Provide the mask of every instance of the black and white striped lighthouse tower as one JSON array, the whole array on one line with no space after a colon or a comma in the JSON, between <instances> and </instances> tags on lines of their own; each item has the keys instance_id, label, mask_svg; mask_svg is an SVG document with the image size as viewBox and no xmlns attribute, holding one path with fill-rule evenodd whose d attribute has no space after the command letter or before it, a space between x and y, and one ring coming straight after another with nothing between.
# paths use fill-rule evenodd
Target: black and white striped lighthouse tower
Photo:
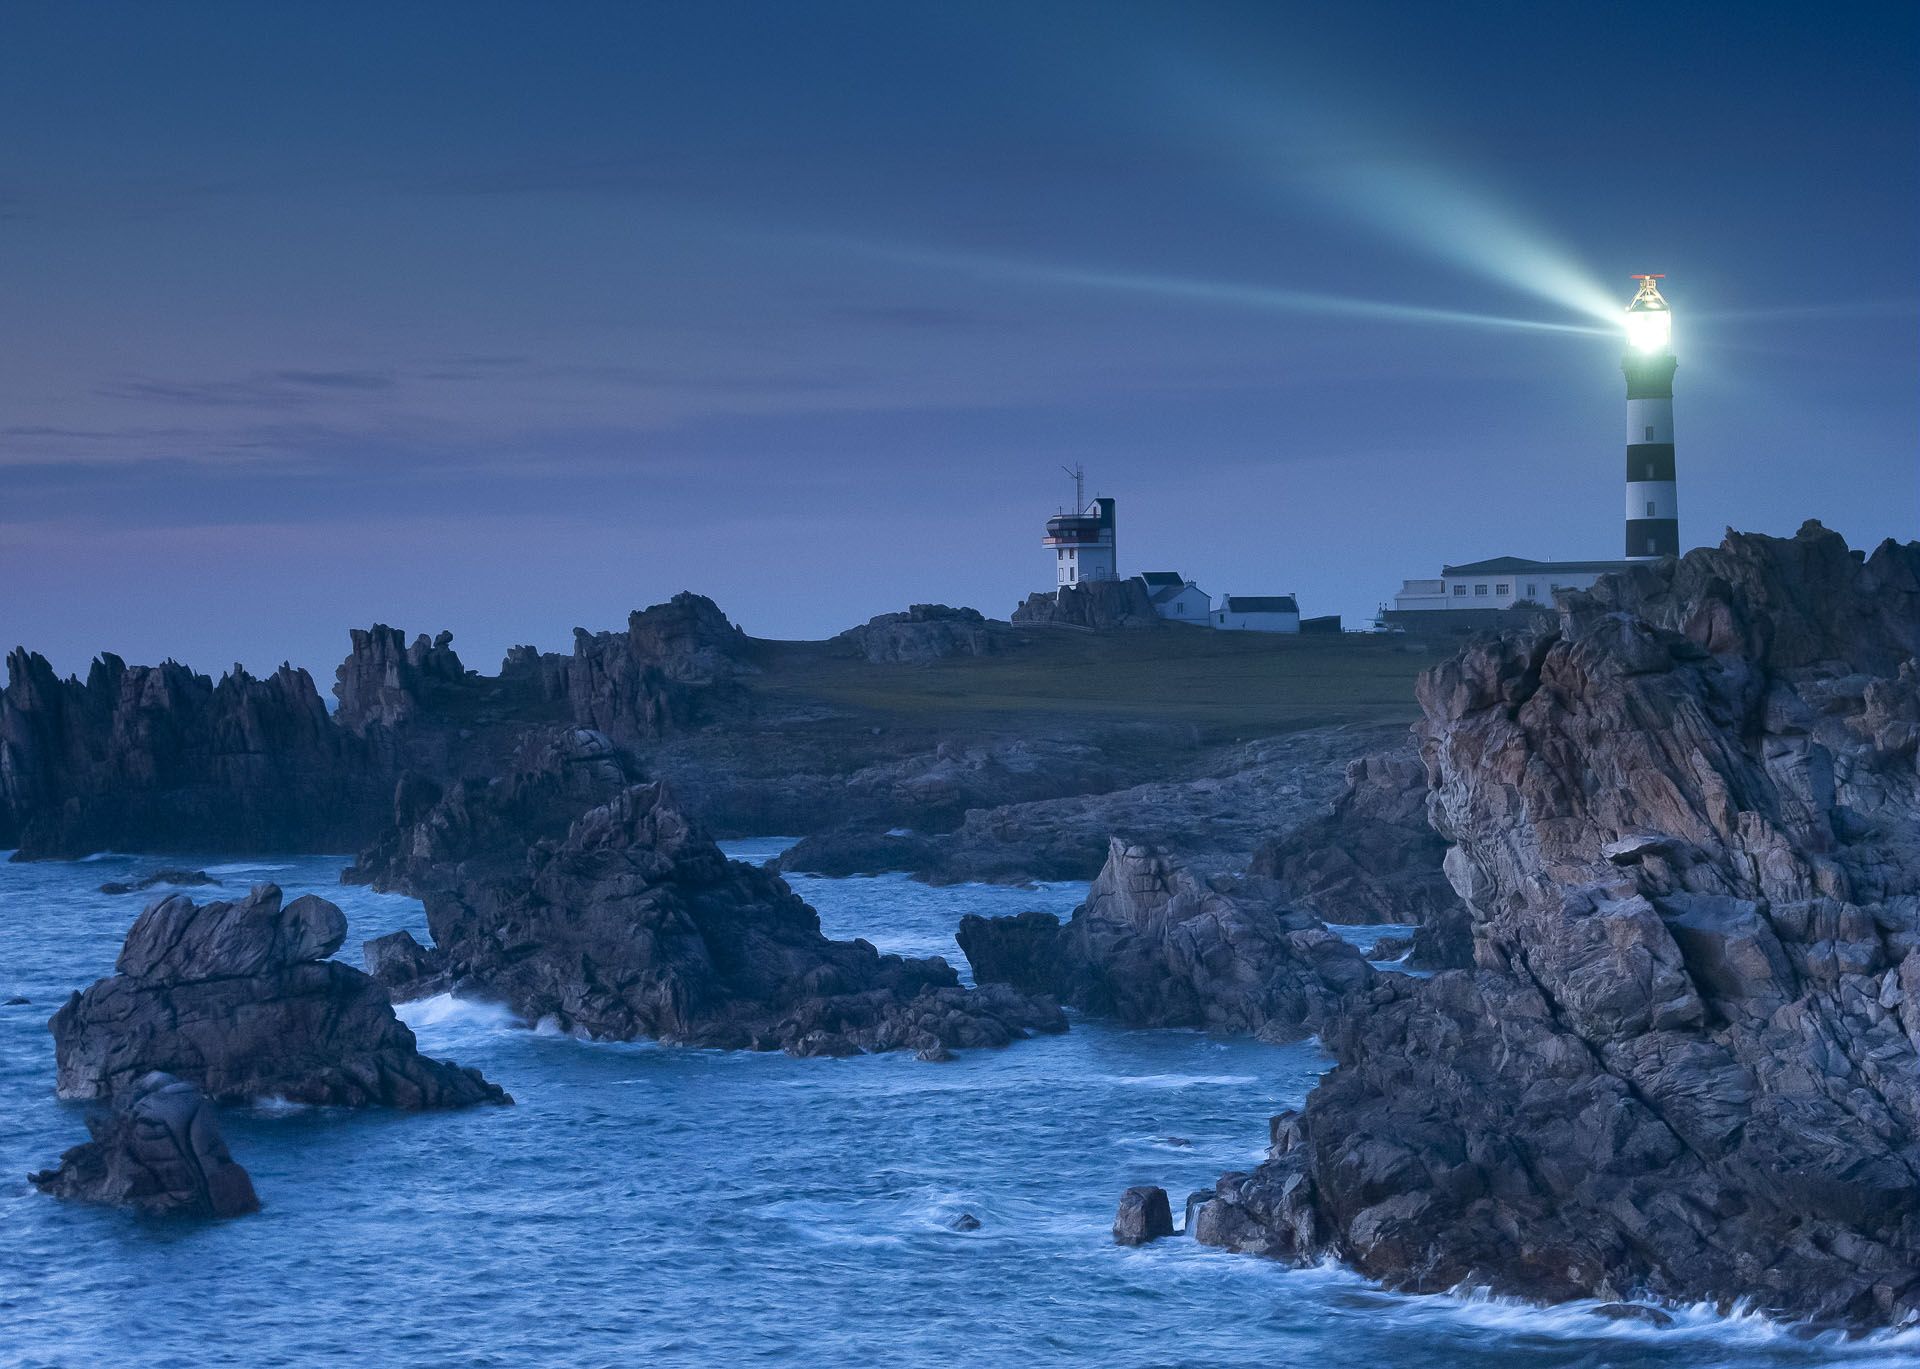
<instances>
[{"instance_id":1,"label":"black and white striped lighthouse tower","mask_svg":"<svg viewBox=\"0 0 1920 1369\"><path fill-rule=\"evenodd\" d=\"M1672 382L1677 364L1671 347L1671 311L1655 284L1661 275L1643 275L1638 292L1627 308L1626 323L1628 346L1621 366L1627 379L1628 419L1625 519L1625 556L1630 559L1646 559L1679 553L1672 398Z\"/></svg>"}]
</instances>

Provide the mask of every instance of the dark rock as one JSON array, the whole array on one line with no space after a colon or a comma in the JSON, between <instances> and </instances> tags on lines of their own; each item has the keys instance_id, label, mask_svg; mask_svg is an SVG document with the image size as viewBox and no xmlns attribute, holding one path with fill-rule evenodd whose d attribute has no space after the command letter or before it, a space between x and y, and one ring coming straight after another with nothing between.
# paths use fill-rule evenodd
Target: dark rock
<instances>
[{"instance_id":1,"label":"dark rock","mask_svg":"<svg viewBox=\"0 0 1920 1369\"><path fill-rule=\"evenodd\" d=\"M529 784L541 795L539 771L479 790L450 793L394 845L427 856L402 864L400 886L424 899L435 951L384 939L376 956L384 977L423 968L462 991L499 998L530 1022L551 1018L563 1029L614 1040L644 1037L727 1048L782 1049L803 1057L910 1048L935 1059L953 1048L1005 1045L1034 1031L1065 1030L1059 1005L996 986L968 992L946 961L882 956L866 941L835 942L820 934L818 916L775 875L725 858L658 784L629 786L585 811L556 835L541 835L558 809L542 801L524 808ZM528 810L536 817L531 830L516 829ZM394 983L398 994L420 991L416 985Z\"/></svg>"},{"instance_id":2,"label":"dark rock","mask_svg":"<svg viewBox=\"0 0 1920 1369\"><path fill-rule=\"evenodd\" d=\"M237 667L216 683L172 661L156 667L129 666L109 653L95 659L84 682L58 679L44 657L18 649L7 658L8 682L0 694L0 840L13 832L19 859L74 858L99 850L139 851L212 848L240 852L353 849L379 828L392 781L374 750L332 723L309 674L286 666L262 680Z\"/></svg>"},{"instance_id":3,"label":"dark rock","mask_svg":"<svg viewBox=\"0 0 1920 1369\"><path fill-rule=\"evenodd\" d=\"M1674 1318L1663 1310L1649 1305L1634 1303L1610 1302L1592 1308L1593 1315L1612 1321L1633 1321L1664 1329L1675 1325Z\"/></svg>"},{"instance_id":4,"label":"dark rock","mask_svg":"<svg viewBox=\"0 0 1920 1369\"><path fill-rule=\"evenodd\" d=\"M1472 920L1465 905L1457 902L1438 909L1416 928L1406 963L1412 968L1427 970L1466 969L1474 965Z\"/></svg>"},{"instance_id":5,"label":"dark rock","mask_svg":"<svg viewBox=\"0 0 1920 1369\"><path fill-rule=\"evenodd\" d=\"M1356 950L1313 918L1280 906L1271 887L1200 878L1156 849L1113 839L1105 867L1067 925L1042 912L990 919L967 915L955 935L978 980L1053 995L1082 1009L1142 1025L1195 1026L1289 1041L1314 1032L1343 994L1368 988L1377 976Z\"/></svg>"},{"instance_id":6,"label":"dark rock","mask_svg":"<svg viewBox=\"0 0 1920 1369\"><path fill-rule=\"evenodd\" d=\"M422 633L407 647L402 631L379 623L369 629L353 629L350 654L337 670L333 691L339 703L335 717L340 726L363 735L370 727L397 728L407 726L424 707L430 707L442 698L449 687L462 683L468 675L451 645L452 633L443 631L431 641Z\"/></svg>"},{"instance_id":7,"label":"dark rock","mask_svg":"<svg viewBox=\"0 0 1920 1369\"><path fill-rule=\"evenodd\" d=\"M1196 1217L1201 1240L1303 1261L1335 1256L1391 1286L1438 1291L1469 1277L1504 1293L1545 1299L1616 1298L1626 1289L1677 1302L1747 1300L1773 1315L1866 1327L1920 1318L1920 771L1898 720L1920 711L1920 544L1885 544L1864 559L1815 524L1789 540L1730 533L1721 546L1640 567L1563 598L1557 626L1473 644L1419 682L1434 826L1452 843L1445 866L1470 915L1475 967L1421 981L1388 977L1360 1010L1335 1013L1321 1033L1339 1064L1276 1132L1269 1160L1251 1174L1224 1175Z\"/></svg>"},{"instance_id":8,"label":"dark rock","mask_svg":"<svg viewBox=\"0 0 1920 1369\"><path fill-rule=\"evenodd\" d=\"M949 1225L953 1230L964 1232L979 1230L983 1224L974 1214L963 1212L952 1219Z\"/></svg>"},{"instance_id":9,"label":"dark rock","mask_svg":"<svg viewBox=\"0 0 1920 1369\"><path fill-rule=\"evenodd\" d=\"M412 1032L395 1017L386 992L371 977L328 957L346 934L346 921L337 906L310 895L283 906L279 888L262 884L239 902L196 905L183 894L157 900L137 920L120 954L117 973L74 995L52 1018L60 1097L125 1099L143 1076L158 1070L191 1082L217 1101L277 1097L301 1103L435 1108L511 1100L476 1071L420 1056Z\"/></svg>"},{"instance_id":10,"label":"dark rock","mask_svg":"<svg viewBox=\"0 0 1920 1369\"><path fill-rule=\"evenodd\" d=\"M836 637L872 663L922 663L959 656L983 656L1003 649L1010 635L1008 624L990 621L974 609L922 604L911 606L907 612L878 615L859 627L846 630Z\"/></svg>"},{"instance_id":11,"label":"dark rock","mask_svg":"<svg viewBox=\"0 0 1920 1369\"><path fill-rule=\"evenodd\" d=\"M1164 625L1143 582L1136 578L1107 581L1090 580L1050 592L1032 593L1012 614L1014 625L1042 625L1099 630L1158 628Z\"/></svg>"},{"instance_id":12,"label":"dark rock","mask_svg":"<svg viewBox=\"0 0 1920 1369\"><path fill-rule=\"evenodd\" d=\"M1156 1186L1136 1186L1128 1189L1123 1193L1113 1225L1113 1238L1117 1244L1133 1246L1143 1245L1160 1238L1175 1235L1168 1196L1164 1189Z\"/></svg>"},{"instance_id":13,"label":"dark rock","mask_svg":"<svg viewBox=\"0 0 1920 1369\"><path fill-rule=\"evenodd\" d=\"M1414 945L1414 938L1407 936L1388 935L1378 938L1371 947L1364 952L1364 957L1371 962L1396 962L1409 955Z\"/></svg>"},{"instance_id":14,"label":"dark rock","mask_svg":"<svg viewBox=\"0 0 1920 1369\"><path fill-rule=\"evenodd\" d=\"M113 895L142 891L161 885L184 887L216 886L221 882L202 871L195 871L173 868L162 868L129 882L110 882L100 886L100 892Z\"/></svg>"},{"instance_id":15,"label":"dark rock","mask_svg":"<svg viewBox=\"0 0 1920 1369\"><path fill-rule=\"evenodd\" d=\"M1393 923L1426 924L1459 905L1441 867L1447 846L1427 821L1427 775L1416 749L1406 744L1354 760L1347 768L1345 789L1325 815L1303 823L1255 850L1248 873L1274 879L1283 886L1290 901L1328 922L1342 924Z\"/></svg>"},{"instance_id":16,"label":"dark rock","mask_svg":"<svg viewBox=\"0 0 1920 1369\"><path fill-rule=\"evenodd\" d=\"M30 1004L30 1000L23 996L16 995L7 998L5 1001L5 1006L13 1006L26 1005Z\"/></svg>"},{"instance_id":17,"label":"dark rock","mask_svg":"<svg viewBox=\"0 0 1920 1369\"><path fill-rule=\"evenodd\" d=\"M57 1168L28 1176L40 1190L63 1198L132 1208L148 1214L224 1218L256 1212L260 1205L247 1171L234 1161L222 1136L214 1111L192 1084L155 1071L135 1081L119 1112L88 1119L93 1140L65 1151Z\"/></svg>"},{"instance_id":18,"label":"dark rock","mask_svg":"<svg viewBox=\"0 0 1920 1369\"><path fill-rule=\"evenodd\" d=\"M362 948L363 961L367 974L385 986L396 1001L406 1001L452 990L452 979L445 954L437 949L423 946L407 931L401 930L364 942Z\"/></svg>"}]
</instances>

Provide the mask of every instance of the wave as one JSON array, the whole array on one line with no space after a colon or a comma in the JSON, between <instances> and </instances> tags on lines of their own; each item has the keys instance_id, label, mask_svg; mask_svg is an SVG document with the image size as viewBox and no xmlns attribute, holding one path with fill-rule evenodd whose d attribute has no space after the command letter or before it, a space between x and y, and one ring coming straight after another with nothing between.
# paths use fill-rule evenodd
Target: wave
<instances>
[{"instance_id":1,"label":"wave","mask_svg":"<svg viewBox=\"0 0 1920 1369\"><path fill-rule=\"evenodd\" d=\"M413 1030L453 1027L491 1031L522 1030L522 1023L505 1005L495 1002L456 997L447 992L396 1005L395 1012Z\"/></svg>"}]
</instances>

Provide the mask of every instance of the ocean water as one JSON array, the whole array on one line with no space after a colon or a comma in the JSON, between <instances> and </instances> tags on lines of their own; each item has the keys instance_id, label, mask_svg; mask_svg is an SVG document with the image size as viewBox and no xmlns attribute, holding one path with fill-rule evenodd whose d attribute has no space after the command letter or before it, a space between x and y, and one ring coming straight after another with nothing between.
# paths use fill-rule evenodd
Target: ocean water
<instances>
[{"instance_id":1,"label":"ocean water","mask_svg":"<svg viewBox=\"0 0 1920 1369\"><path fill-rule=\"evenodd\" d=\"M1071 1033L935 1066L901 1055L832 1060L585 1042L516 1026L494 1007L439 998L403 1008L427 1052L477 1066L517 1097L517 1106L425 1116L262 1105L228 1111L223 1127L266 1204L261 1214L226 1223L161 1222L38 1195L23 1179L85 1137L84 1106L55 1100L48 1016L70 991L107 972L145 895L103 896L97 885L154 867L155 860L104 856L76 864L0 864L0 994L32 1001L0 1009L0 1365L257 1366L967 1365L1476 1367L1910 1365L1920 1360L1920 1336L1805 1337L1759 1318L1681 1309L1671 1330L1602 1321L1582 1306L1542 1309L1477 1296L1396 1297L1334 1268L1295 1270L1170 1239L1136 1251L1113 1246L1108 1226L1124 1186L1158 1182L1174 1199L1260 1157L1269 1114L1302 1100L1326 1062L1311 1043L1279 1048L1174 1030L1128 1030L1076 1017ZM864 935L885 949L958 958L950 933L964 911L1070 910L1083 886L929 888L897 878L797 879L832 935ZM262 880L334 898L350 915L349 960L363 939L403 926L426 935L416 901L336 884L343 859L226 861L184 857L235 887ZM764 858L778 842L739 842L732 854ZM977 1231L952 1229L962 1212L979 1218Z\"/></svg>"}]
</instances>

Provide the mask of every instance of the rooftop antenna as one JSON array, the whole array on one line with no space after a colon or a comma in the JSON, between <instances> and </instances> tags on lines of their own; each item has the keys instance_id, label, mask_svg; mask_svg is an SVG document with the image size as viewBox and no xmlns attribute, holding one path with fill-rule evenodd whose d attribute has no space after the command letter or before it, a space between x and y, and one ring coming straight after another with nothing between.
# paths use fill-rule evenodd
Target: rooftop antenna
<instances>
[{"instance_id":1,"label":"rooftop antenna","mask_svg":"<svg viewBox=\"0 0 1920 1369\"><path fill-rule=\"evenodd\" d=\"M1071 467L1064 466L1060 468L1074 480L1076 492L1075 502L1072 512L1079 513L1085 510L1086 504L1084 496L1084 467L1077 463Z\"/></svg>"}]
</instances>

